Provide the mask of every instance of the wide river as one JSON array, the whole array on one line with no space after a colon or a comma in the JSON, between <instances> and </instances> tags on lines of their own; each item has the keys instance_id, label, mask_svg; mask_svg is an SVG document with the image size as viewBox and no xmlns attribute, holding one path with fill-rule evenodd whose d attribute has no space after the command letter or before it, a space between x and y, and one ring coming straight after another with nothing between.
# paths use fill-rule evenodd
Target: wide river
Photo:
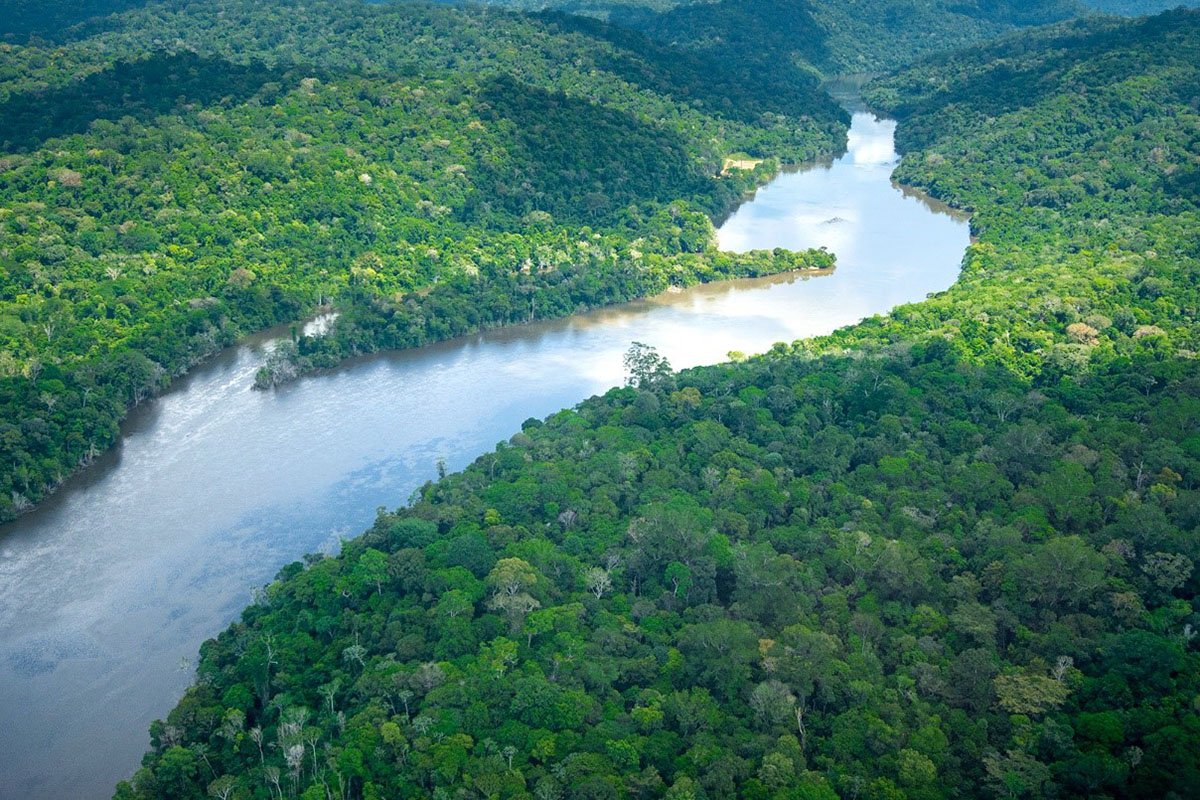
<instances>
[{"instance_id":1,"label":"wide river","mask_svg":"<svg viewBox=\"0 0 1200 800\"><path fill-rule=\"evenodd\" d=\"M826 246L839 256L834 274L806 279L792 276L710 285L568 319L494 331L417 350L364 359L272 392L251 391L252 378L271 340L266 333L224 352L130 417L122 443L36 511L0 529L0 799L110 798L115 782L132 774L148 744L147 725L168 712L189 681L200 643L225 627L282 565L316 550L330 550L371 523L378 506L402 506L416 487L434 476L439 458L456 470L516 431L523 420L565 408L622 381L622 355L634 339L653 345L678 368L723 361L729 351L763 352L776 342L821 334L946 288L955 280L969 236L966 221L892 186L894 123L857 113L843 158L779 176L721 226L719 243L726 249Z\"/></svg>"}]
</instances>

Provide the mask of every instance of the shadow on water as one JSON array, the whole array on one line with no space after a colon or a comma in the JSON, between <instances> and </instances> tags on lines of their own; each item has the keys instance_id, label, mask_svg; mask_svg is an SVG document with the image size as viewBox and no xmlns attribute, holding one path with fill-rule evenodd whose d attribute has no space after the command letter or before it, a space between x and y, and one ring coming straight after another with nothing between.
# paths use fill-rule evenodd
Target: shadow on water
<instances>
[{"instance_id":1,"label":"shadow on water","mask_svg":"<svg viewBox=\"0 0 1200 800\"><path fill-rule=\"evenodd\" d=\"M7 544L6 539L25 529L32 520L42 520L35 528L51 524L64 505L73 502L81 493L85 494L104 485L122 466L125 444L132 437L150 433L158 427L167 411L162 401L169 397L186 393L212 379L213 374L228 372L249 353L256 365L262 361L266 350L272 343L289 334L291 325L281 324L244 337L237 345L222 349L182 376L173 380L166 393L135 406L120 424L120 433L114 445L101 453L85 468L74 473L26 514L13 521L0 525L0 549ZM243 388L250 391L248 380Z\"/></svg>"},{"instance_id":2,"label":"shadow on water","mask_svg":"<svg viewBox=\"0 0 1200 800\"><path fill-rule=\"evenodd\" d=\"M850 74L840 75L823 82L821 88L840 105L852 114L870 111L862 99L862 89L875 75L871 73Z\"/></svg>"}]
</instances>

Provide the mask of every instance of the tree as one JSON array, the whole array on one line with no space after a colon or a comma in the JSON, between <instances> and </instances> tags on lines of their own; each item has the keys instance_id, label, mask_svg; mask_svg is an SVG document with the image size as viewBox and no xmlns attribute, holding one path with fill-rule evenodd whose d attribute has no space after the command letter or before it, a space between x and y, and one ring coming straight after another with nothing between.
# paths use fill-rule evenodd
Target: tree
<instances>
[{"instance_id":1,"label":"tree","mask_svg":"<svg viewBox=\"0 0 1200 800\"><path fill-rule=\"evenodd\" d=\"M182 798L195 796L194 782L199 773L199 766L193 752L188 748L176 745L165 750L159 759L154 769L154 778L155 786L162 795Z\"/></svg>"},{"instance_id":2,"label":"tree","mask_svg":"<svg viewBox=\"0 0 1200 800\"><path fill-rule=\"evenodd\" d=\"M388 577L388 556L380 550L373 548L367 548L359 558L352 575L352 582L355 593L360 593L365 589L373 588L377 592L381 592L383 583Z\"/></svg>"},{"instance_id":3,"label":"tree","mask_svg":"<svg viewBox=\"0 0 1200 800\"><path fill-rule=\"evenodd\" d=\"M836 637L823 631L815 631L802 625L795 625L784 629L777 640L771 643L767 652L773 672L803 698L812 697L834 677L836 660L842 646Z\"/></svg>"},{"instance_id":4,"label":"tree","mask_svg":"<svg viewBox=\"0 0 1200 800\"><path fill-rule=\"evenodd\" d=\"M999 704L1009 713L1036 716L1059 707L1066 699L1070 690L1065 684L1050 677L1025 673L1016 673L997 676L994 680L995 689Z\"/></svg>"},{"instance_id":5,"label":"tree","mask_svg":"<svg viewBox=\"0 0 1200 800\"><path fill-rule=\"evenodd\" d=\"M536 584L538 577L536 570L526 561L516 558L505 558L499 560L486 579L487 584L492 587L494 593L488 604L489 608L504 612L508 619L513 632L519 631L527 614L540 607L540 602L527 592Z\"/></svg>"},{"instance_id":6,"label":"tree","mask_svg":"<svg viewBox=\"0 0 1200 800\"><path fill-rule=\"evenodd\" d=\"M757 722L766 730L778 725L791 724L796 703L796 698L785 684L775 678L758 684L751 693L750 704L754 711Z\"/></svg>"},{"instance_id":7,"label":"tree","mask_svg":"<svg viewBox=\"0 0 1200 800\"><path fill-rule=\"evenodd\" d=\"M696 784L690 777L684 775L677 778L670 788L666 792L666 800L696 800L700 795L699 788Z\"/></svg>"},{"instance_id":8,"label":"tree","mask_svg":"<svg viewBox=\"0 0 1200 800\"><path fill-rule=\"evenodd\" d=\"M693 581L696 568L705 558L704 553L713 536L711 512L700 507L693 498L677 493L666 502L649 504L628 525L627 534L630 545L629 570L641 579L658 578L661 571L673 562L679 562L687 572L674 570L670 579L672 592L681 591Z\"/></svg>"},{"instance_id":9,"label":"tree","mask_svg":"<svg viewBox=\"0 0 1200 800\"><path fill-rule=\"evenodd\" d=\"M665 567L664 578L671 591L672 596L678 597L682 591L685 599L692 584L692 572L684 563L673 561Z\"/></svg>"},{"instance_id":10,"label":"tree","mask_svg":"<svg viewBox=\"0 0 1200 800\"><path fill-rule=\"evenodd\" d=\"M471 598L466 592L459 589L453 589L443 593L435 609L437 614L450 619L454 619L460 616L468 616L473 613L475 605Z\"/></svg>"},{"instance_id":11,"label":"tree","mask_svg":"<svg viewBox=\"0 0 1200 800\"><path fill-rule=\"evenodd\" d=\"M998 797L1016 800L1026 797L1041 797L1044 784L1051 778L1050 770L1033 756L1019 750L1008 750L1004 754L992 753L983 757L987 783Z\"/></svg>"},{"instance_id":12,"label":"tree","mask_svg":"<svg viewBox=\"0 0 1200 800\"><path fill-rule=\"evenodd\" d=\"M796 776L796 769L795 762L784 754L777 752L770 752L763 757L762 762L757 774L758 778L769 791L775 792L794 783Z\"/></svg>"},{"instance_id":13,"label":"tree","mask_svg":"<svg viewBox=\"0 0 1200 800\"><path fill-rule=\"evenodd\" d=\"M357 663L361 669L365 667L365 659L367 655L367 650L365 646L356 643L345 648L342 653L343 659L347 664Z\"/></svg>"},{"instance_id":14,"label":"tree","mask_svg":"<svg viewBox=\"0 0 1200 800\"><path fill-rule=\"evenodd\" d=\"M718 695L725 698L737 696L750 680L751 672L750 665L758 660L758 640L750 626L746 622L726 619L718 619L714 621L687 626L680 633L678 638L680 650L687 656L688 663L698 681L712 689Z\"/></svg>"},{"instance_id":15,"label":"tree","mask_svg":"<svg viewBox=\"0 0 1200 800\"><path fill-rule=\"evenodd\" d=\"M595 595L597 599L601 599L607 593L612 590L612 581L608 570L597 567L588 570L585 576L585 583L589 591Z\"/></svg>"},{"instance_id":16,"label":"tree","mask_svg":"<svg viewBox=\"0 0 1200 800\"><path fill-rule=\"evenodd\" d=\"M538 576L536 570L527 562L518 558L505 558L499 560L487 576L486 581L496 595L514 596L527 591L533 587L537 581Z\"/></svg>"},{"instance_id":17,"label":"tree","mask_svg":"<svg viewBox=\"0 0 1200 800\"><path fill-rule=\"evenodd\" d=\"M330 715L332 716L335 712L335 698L341 684L340 678L334 678L331 682L321 685L318 690L321 695L326 699Z\"/></svg>"},{"instance_id":18,"label":"tree","mask_svg":"<svg viewBox=\"0 0 1200 800\"><path fill-rule=\"evenodd\" d=\"M898 762L898 774L901 784L908 787L921 788L931 786L936 779L937 775L936 765L926 755L917 750L907 748L900 750Z\"/></svg>"},{"instance_id":19,"label":"tree","mask_svg":"<svg viewBox=\"0 0 1200 800\"><path fill-rule=\"evenodd\" d=\"M638 388L650 389L667 383L673 376L669 361L649 345L634 341L626 352L623 361L626 374L626 385Z\"/></svg>"},{"instance_id":20,"label":"tree","mask_svg":"<svg viewBox=\"0 0 1200 800\"><path fill-rule=\"evenodd\" d=\"M582 604L574 603L570 604L553 606L530 613L525 622L525 632L530 645L535 637L554 632L569 632L576 626L584 611ZM562 639L558 638L555 642L556 655L561 655Z\"/></svg>"},{"instance_id":21,"label":"tree","mask_svg":"<svg viewBox=\"0 0 1200 800\"><path fill-rule=\"evenodd\" d=\"M1143 570L1163 592L1171 592L1186 583L1191 574L1193 567L1192 561L1188 557L1178 553L1157 552L1146 555L1143 566Z\"/></svg>"},{"instance_id":22,"label":"tree","mask_svg":"<svg viewBox=\"0 0 1200 800\"><path fill-rule=\"evenodd\" d=\"M209 783L207 790L209 795L217 800L230 800L230 799L237 787L237 781L235 777L230 775L223 775Z\"/></svg>"},{"instance_id":23,"label":"tree","mask_svg":"<svg viewBox=\"0 0 1200 800\"><path fill-rule=\"evenodd\" d=\"M1098 509L1092 495L1094 488L1094 479L1081 464L1070 461L1056 463L1054 468L1041 479L1040 494L1053 522L1063 530L1077 530L1094 517Z\"/></svg>"},{"instance_id":24,"label":"tree","mask_svg":"<svg viewBox=\"0 0 1200 800\"><path fill-rule=\"evenodd\" d=\"M1018 563L1014 571L1016 579L1024 586L1024 595L1032 601L1054 608L1077 605L1091 598L1105 582L1105 559L1079 536L1067 536L1054 539L1039 546L1035 552Z\"/></svg>"}]
</instances>

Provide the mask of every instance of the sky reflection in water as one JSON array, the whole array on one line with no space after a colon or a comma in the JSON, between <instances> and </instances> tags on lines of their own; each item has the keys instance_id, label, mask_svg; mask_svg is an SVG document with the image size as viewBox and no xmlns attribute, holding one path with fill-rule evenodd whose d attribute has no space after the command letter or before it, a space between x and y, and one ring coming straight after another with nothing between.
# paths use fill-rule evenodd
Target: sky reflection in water
<instances>
[{"instance_id":1,"label":"sky reflection in water","mask_svg":"<svg viewBox=\"0 0 1200 800\"><path fill-rule=\"evenodd\" d=\"M33 513L0 531L0 798L108 798L114 782L132 773L148 743L147 724L167 713L189 681L199 644L226 625L280 566L314 550L330 550L371 523L377 506L401 506L416 487L433 476L439 457L455 470L508 436L528 417L546 415L622 381L621 356L634 339L652 344L678 368L723 360L728 351L762 352L774 343L822 333L950 286L968 241L967 225L891 187L893 123L856 113L848 153L833 163L781 176L729 219L719 234L723 248L827 246L840 257L834 275L809 279L787 276L702 287L576 318L493 332L416 351L371 358L266 394L249 389L267 337L259 337L212 360L163 397L132 415L123 444Z\"/></svg>"}]
</instances>

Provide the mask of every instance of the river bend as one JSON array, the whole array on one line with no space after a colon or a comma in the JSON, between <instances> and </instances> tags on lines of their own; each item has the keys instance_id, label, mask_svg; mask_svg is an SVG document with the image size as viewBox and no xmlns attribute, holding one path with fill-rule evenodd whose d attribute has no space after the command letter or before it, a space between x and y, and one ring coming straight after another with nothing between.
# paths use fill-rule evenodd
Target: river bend
<instances>
[{"instance_id":1,"label":"river bend","mask_svg":"<svg viewBox=\"0 0 1200 800\"><path fill-rule=\"evenodd\" d=\"M268 393L249 389L272 336L260 335L222 353L128 419L122 443L31 514L0 528L0 799L109 798L115 781L131 775L148 743L147 724L166 714L189 682L199 644L222 629L279 568L308 552L336 549L340 540L369 526L378 506L401 506L417 486L434 476L439 458L456 470L516 431L524 419L546 415L621 382L623 353L634 340L651 344L678 368L721 361L729 351L762 352L774 343L820 334L946 288L954 281L969 237L966 221L892 186L894 122L855 113L847 153L837 160L779 176L729 218L718 233L723 249L826 246L839 256L835 274L819 277L785 276L704 286L578 317L489 332L413 351L368 358Z\"/></svg>"}]
</instances>

